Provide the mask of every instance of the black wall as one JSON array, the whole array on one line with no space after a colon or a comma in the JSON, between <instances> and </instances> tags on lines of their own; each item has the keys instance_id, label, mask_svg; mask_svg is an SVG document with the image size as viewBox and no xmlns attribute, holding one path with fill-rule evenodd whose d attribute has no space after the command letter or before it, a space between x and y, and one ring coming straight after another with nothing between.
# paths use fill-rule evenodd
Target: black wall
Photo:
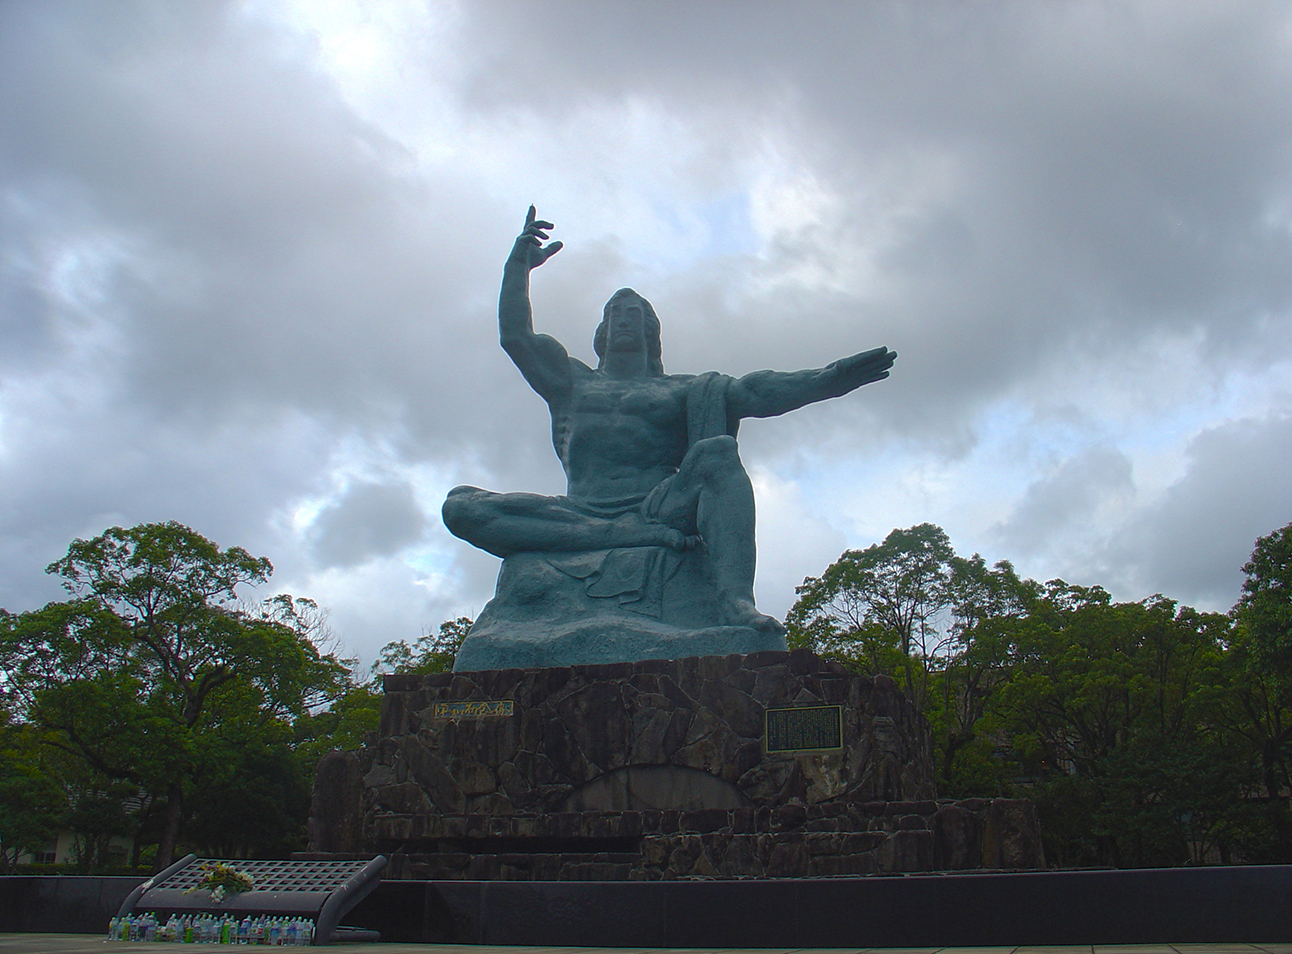
<instances>
[{"instance_id":1,"label":"black wall","mask_svg":"<svg viewBox=\"0 0 1292 954\"><path fill-rule=\"evenodd\" d=\"M680 882L384 882L344 919L348 924L379 930L387 941L508 945L687 947L890 947L1102 943L1275 942L1292 940L1292 865L1169 869L928 875L807 880ZM0 877L0 932L103 932L110 917L139 878Z\"/></svg>"}]
</instances>

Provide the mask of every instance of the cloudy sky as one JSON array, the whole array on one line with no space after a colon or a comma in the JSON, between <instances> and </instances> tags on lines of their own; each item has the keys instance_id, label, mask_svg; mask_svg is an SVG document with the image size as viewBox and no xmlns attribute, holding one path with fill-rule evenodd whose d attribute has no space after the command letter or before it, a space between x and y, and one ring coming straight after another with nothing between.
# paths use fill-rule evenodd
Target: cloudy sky
<instances>
[{"instance_id":1,"label":"cloudy sky","mask_svg":"<svg viewBox=\"0 0 1292 954\"><path fill-rule=\"evenodd\" d=\"M497 347L495 304L502 263L532 201L566 247L533 277L536 324L587 362L601 304L616 287L633 285L657 307L668 371L799 369L883 344L901 355L890 379L833 402L741 428L741 449L759 498L759 607L783 616L801 579L895 528L930 520L946 529L959 553L1012 560L1025 575L1101 584L1127 601L1160 592L1205 609L1229 608L1254 540L1292 518L1292 5L1260 2L516 2L257 0L223 3L5 1L0 17L0 605L18 612L61 595L42 569L72 541L114 526L172 519L274 561L273 588L318 599L348 651L370 662L381 645L478 611L491 594L499 562L448 535L438 509L453 484L559 494L564 480L550 445L545 408Z\"/></svg>"}]
</instances>

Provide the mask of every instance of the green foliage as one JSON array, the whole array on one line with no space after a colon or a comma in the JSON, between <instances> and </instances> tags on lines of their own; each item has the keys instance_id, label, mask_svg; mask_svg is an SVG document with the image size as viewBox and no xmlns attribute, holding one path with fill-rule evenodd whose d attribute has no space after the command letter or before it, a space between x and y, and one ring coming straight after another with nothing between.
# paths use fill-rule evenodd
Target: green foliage
<instances>
[{"instance_id":1,"label":"green foliage","mask_svg":"<svg viewBox=\"0 0 1292 954\"><path fill-rule=\"evenodd\" d=\"M953 551L944 530L927 523L906 530L893 530L880 545L847 551L818 578L808 578L796 590L799 597L787 617L787 629L795 645L808 646L846 663L860 661L865 669L893 660L900 661L908 693L922 705L927 694L927 664L943 648L943 636L936 619L948 607Z\"/></svg>"},{"instance_id":2,"label":"green foliage","mask_svg":"<svg viewBox=\"0 0 1292 954\"><path fill-rule=\"evenodd\" d=\"M989 568L978 554L968 559L952 555L947 593L949 639L942 644L946 649L929 662L934 674L933 689L924 709L933 729L942 789L949 795L989 793L998 794L1010 779L1010 765L995 757L1000 727L993 708L999 690L1010 678L1013 656L1012 632L1028 617L1039 587L1032 581L1020 579L1010 564L1004 560Z\"/></svg>"},{"instance_id":3,"label":"green foliage","mask_svg":"<svg viewBox=\"0 0 1292 954\"><path fill-rule=\"evenodd\" d=\"M474 622L468 617L460 617L440 623L437 632L424 634L411 645L405 640L391 641L384 646L372 668L372 678L366 682L360 682L351 674L342 692L333 699L327 708L299 717L294 724L296 753L312 766L329 750L356 750L379 725L382 694L380 679L382 672L398 674L426 674L451 671L459 647Z\"/></svg>"},{"instance_id":4,"label":"green foliage","mask_svg":"<svg viewBox=\"0 0 1292 954\"><path fill-rule=\"evenodd\" d=\"M350 682L340 695L335 698L326 709L302 716L293 722L293 750L304 764L314 767L323 755L334 750L357 750L364 742L366 737L378 728L382 695L379 685L373 682L365 683Z\"/></svg>"},{"instance_id":5,"label":"green foliage","mask_svg":"<svg viewBox=\"0 0 1292 954\"><path fill-rule=\"evenodd\" d=\"M0 874L8 873L20 855L40 851L55 840L66 810L66 799L49 765L49 749L41 743L35 726L11 723L6 713L0 710Z\"/></svg>"},{"instance_id":6,"label":"green foliage","mask_svg":"<svg viewBox=\"0 0 1292 954\"><path fill-rule=\"evenodd\" d=\"M931 723L943 790L955 793L1000 787L1001 781L984 757L993 749L987 744L972 747L992 696L1008 670L1008 627L1025 613L1037 585L1019 579L1008 562L988 568L980 555L966 560L956 555L944 530L928 523L905 530L893 530L883 542L861 551L847 551L818 578L808 578L797 590L799 598L787 616L787 639L792 647L807 647L863 673L903 673L906 690Z\"/></svg>"},{"instance_id":7,"label":"green foliage","mask_svg":"<svg viewBox=\"0 0 1292 954\"><path fill-rule=\"evenodd\" d=\"M74 833L73 851L75 867L82 873L99 870L113 863L110 847L113 837L133 835L137 829L138 819L126 810L125 800L133 794L131 786L103 780L100 776L98 787L83 782L70 801L70 807L63 819L63 825Z\"/></svg>"},{"instance_id":8,"label":"green foliage","mask_svg":"<svg viewBox=\"0 0 1292 954\"><path fill-rule=\"evenodd\" d=\"M1236 621L1230 656L1236 698L1223 709L1224 724L1260 753L1260 778L1267 800L1285 805L1292 790L1292 736L1292 523L1256 541L1251 559L1243 568L1246 577L1239 602L1232 613ZM1260 823L1276 833L1292 858L1292 820L1273 811L1265 813L1275 820Z\"/></svg>"},{"instance_id":9,"label":"green foliage","mask_svg":"<svg viewBox=\"0 0 1292 954\"><path fill-rule=\"evenodd\" d=\"M229 858L244 857L282 858L307 847L306 827L315 762L300 758L284 741L248 745L231 753L231 760L212 767L196 786L189 800L192 819L185 831L185 840L204 856Z\"/></svg>"},{"instance_id":10,"label":"green foliage","mask_svg":"<svg viewBox=\"0 0 1292 954\"><path fill-rule=\"evenodd\" d=\"M1247 629L1253 650L1261 662L1286 672L1292 665L1292 523L1257 540L1250 561L1242 567L1246 577L1235 613Z\"/></svg>"},{"instance_id":11,"label":"green foliage","mask_svg":"<svg viewBox=\"0 0 1292 954\"><path fill-rule=\"evenodd\" d=\"M76 756L102 778L144 792L150 805L164 804L156 862L161 867L172 858L188 814L184 805L199 782L219 778L224 767L238 763L267 738L289 738L289 722L345 688L346 667L332 655L320 653L308 635L315 604L282 596L249 611L238 604L238 586L264 582L272 571L269 561L235 547L224 550L188 528L173 522L112 529L93 539L73 541L66 555L47 569L62 576L71 600L0 620L0 648L10 700L18 716L42 728L56 747Z\"/></svg>"},{"instance_id":12,"label":"green foliage","mask_svg":"<svg viewBox=\"0 0 1292 954\"><path fill-rule=\"evenodd\" d=\"M451 671L456 655L473 622L470 618L460 617L441 623L436 633L424 633L411 647L405 640L393 641L384 646L373 668L374 672L385 671L397 674L427 674Z\"/></svg>"},{"instance_id":13,"label":"green foliage","mask_svg":"<svg viewBox=\"0 0 1292 954\"><path fill-rule=\"evenodd\" d=\"M1245 767L1213 729L1213 700L1223 689L1223 641L1229 622L1219 614L1202 614L1158 596L1136 603L1113 604L1103 589L1075 587L1053 580L1015 633L1013 669L999 700L1013 745L1034 767L1033 797L1048 807L1042 816L1049 852L1061 863L1130 866L1181 864L1200 857L1216 844L1228 809L1241 804Z\"/></svg>"},{"instance_id":14,"label":"green foliage","mask_svg":"<svg viewBox=\"0 0 1292 954\"><path fill-rule=\"evenodd\" d=\"M880 545L846 553L819 577L805 580L787 620L788 639L862 671L904 674L906 689L928 721L938 759L939 788L944 797L1022 795L1038 803L1048 859L1055 865L1166 865L1238 860L1267 863L1292 863L1292 772L1292 525L1257 541L1240 603L1229 617L1196 611L1160 596L1133 603L1115 603L1104 589L1021 579L1006 561L989 568L979 556L959 558L940 529L927 524L892 532Z\"/></svg>"}]
</instances>

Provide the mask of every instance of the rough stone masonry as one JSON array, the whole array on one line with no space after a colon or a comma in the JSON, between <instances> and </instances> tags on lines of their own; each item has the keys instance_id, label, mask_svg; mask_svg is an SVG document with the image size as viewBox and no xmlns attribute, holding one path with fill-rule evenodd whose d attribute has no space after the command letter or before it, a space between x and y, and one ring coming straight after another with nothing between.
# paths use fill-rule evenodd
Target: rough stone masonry
<instances>
[{"instance_id":1,"label":"rough stone masonry","mask_svg":"<svg viewBox=\"0 0 1292 954\"><path fill-rule=\"evenodd\" d=\"M321 765L311 825L312 849L318 852L383 852L391 857L390 877L538 880L793 877L985 867L1020 868L1043 866L1035 811L1021 800L936 801L927 728L891 677L865 677L801 650L593 666L386 677L381 730L359 754L334 753ZM768 751L767 713L822 712L839 707L839 746L818 750Z\"/></svg>"}]
</instances>

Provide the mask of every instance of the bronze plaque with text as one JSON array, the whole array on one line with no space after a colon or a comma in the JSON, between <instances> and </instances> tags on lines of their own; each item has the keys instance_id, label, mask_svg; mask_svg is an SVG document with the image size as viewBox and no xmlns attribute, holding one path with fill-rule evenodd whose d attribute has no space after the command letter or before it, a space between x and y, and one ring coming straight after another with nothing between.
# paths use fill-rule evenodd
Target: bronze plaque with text
<instances>
[{"instance_id":1,"label":"bronze plaque with text","mask_svg":"<svg viewBox=\"0 0 1292 954\"><path fill-rule=\"evenodd\" d=\"M765 710L765 740L767 753L785 752L838 750L842 748L842 706L834 705L776 709Z\"/></svg>"}]
</instances>

